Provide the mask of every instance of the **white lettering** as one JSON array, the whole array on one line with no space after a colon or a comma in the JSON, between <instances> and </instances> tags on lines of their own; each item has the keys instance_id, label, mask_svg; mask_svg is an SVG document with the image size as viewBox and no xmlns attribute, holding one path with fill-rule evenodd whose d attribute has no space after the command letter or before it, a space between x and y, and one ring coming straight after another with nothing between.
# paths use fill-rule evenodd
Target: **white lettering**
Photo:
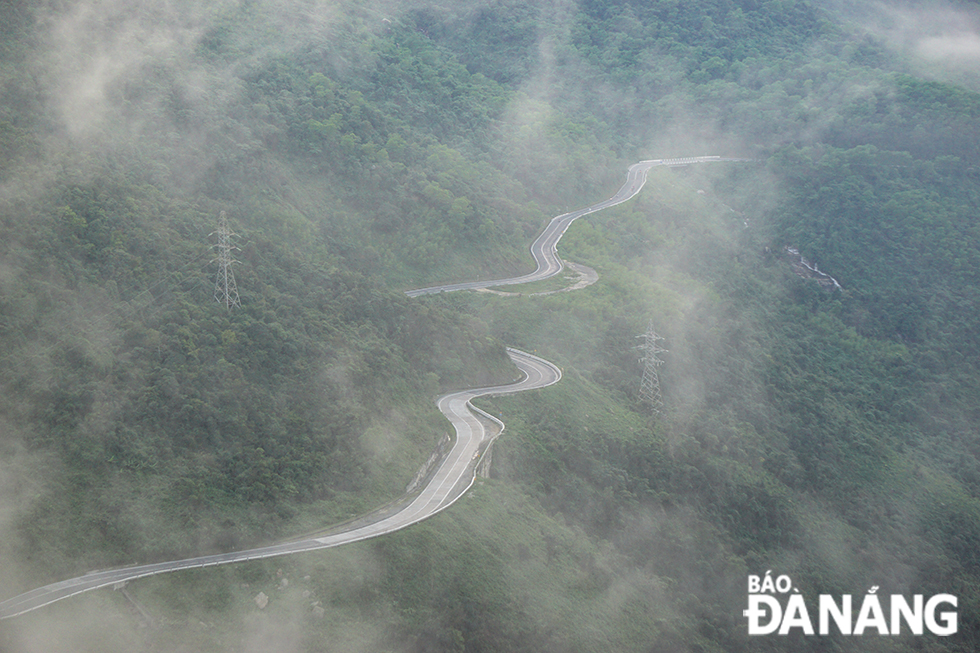
<instances>
[{"instance_id":1,"label":"white lettering","mask_svg":"<svg viewBox=\"0 0 980 653\"><path fill-rule=\"evenodd\" d=\"M833 617L835 623L839 632L843 635L851 635L852 629L852 599L851 595L843 595L840 608L839 610L831 595L819 595L819 635L825 635L829 634L829 617Z\"/></svg>"},{"instance_id":2,"label":"white lettering","mask_svg":"<svg viewBox=\"0 0 980 653\"><path fill-rule=\"evenodd\" d=\"M792 587L792 583L790 577L786 575L781 575L776 579L776 583L775 585L778 592L783 593L788 593Z\"/></svg>"},{"instance_id":3,"label":"white lettering","mask_svg":"<svg viewBox=\"0 0 980 653\"><path fill-rule=\"evenodd\" d=\"M779 632L780 635L786 635L792 627L801 627L805 635L813 635L814 631L802 596L798 594L790 595L785 614L782 621Z\"/></svg>"},{"instance_id":4,"label":"white lettering","mask_svg":"<svg viewBox=\"0 0 980 653\"><path fill-rule=\"evenodd\" d=\"M775 593L775 587L774 582L771 576L771 571L767 571L765 577L762 582L761 587L762 592L771 593Z\"/></svg>"},{"instance_id":5,"label":"white lettering","mask_svg":"<svg viewBox=\"0 0 980 653\"><path fill-rule=\"evenodd\" d=\"M873 626L878 629L879 634L885 635L889 634L887 623L877 595L871 594L865 596L853 632L854 635L861 635L866 627ZM874 615L869 617L870 612Z\"/></svg>"},{"instance_id":6,"label":"white lettering","mask_svg":"<svg viewBox=\"0 0 980 653\"><path fill-rule=\"evenodd\" d=\"M743 611L743 615L749 619L748 630L748 635L764 635L774 633L779 626L782 615L782 608L778 601L775 597L759 594L748 596L748 609ZM769 623L764 625L759 622L767 616L771 617ZM768 610L761 608L764 603Z\"/></svg>"},{"instance_id":7,"label":"white lettering","mask_svg":"<svg viewBox=\"0 0 980 653\"><path fill-rule=\"evenodd\" d=\"M877 594L879 586L872 586L864 597L856 621L853 620L853 595L841 595L839 604L831 594L819 594L819 636L831 635L831 621L841 636L860 636L875 628L879 635L901 635L904 620L908 633L920 636L927 630L935 635L948 636L958 632L958 598L950 594L940 594L930 597L927 602L922 594L913 595L911 602L903 595L890 594L888 609L890 620L885 618L885 611ZM793 589L790 576L782 575L773 580L770 570L764 577L748 575L748 608L742 612L748 620L748 635L789 634L793 628L800 628L803 635L814 635L814 629L807 606L799 590ZM784 608L776 593L785 594L791 592ZM951 606L954 610L940 611L943 604Z\"/></svg>"},{"instance_id":8,"label":"white lettering","mask_svg":"<svg viewBox=\"0 0 980 653\"><path fill-rule=\"evenodd\" d=\"M899 635L901 631L901 620L903 616L914 635L923 635L923 595L914 595L913 600L913 607L910 608L904 597L900 595L891 595L890 611L891 615L891 635Z\"/></svg>"},{"instance_id":9,"label":"white lettering","mask_svg":"<svg viewBox=\"0 0 980 653\"><path fill-rule=\"evenodd\" d=\"M948 636L957 633L957 612L944 612L940 613L940 617L943 622L943 626L937 623L935 613L938 604L943 603L949 603L953 608L957 607L957 598L949 594L939 594L930 598L925 607L925 622L930 631L934 634L942 636Z\"/></svg>"}]
</instances>

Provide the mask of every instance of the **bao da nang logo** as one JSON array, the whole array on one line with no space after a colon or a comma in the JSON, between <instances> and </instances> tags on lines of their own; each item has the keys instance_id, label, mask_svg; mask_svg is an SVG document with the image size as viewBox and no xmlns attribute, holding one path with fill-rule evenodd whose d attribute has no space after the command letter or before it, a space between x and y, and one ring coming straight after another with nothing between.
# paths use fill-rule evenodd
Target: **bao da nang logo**
<instances>
[{"instance_id":1,"label":"bao da nang logo","mask_svg":"<svg viewBox=\"0 0 980 653\"><path fill-rule=\"evenodd\" d=\"M748 620L748 635L787 635L794 631L807 635L897 635L904 634L923 635L926 631L942 637L957 633L957 598L949 594L938 594L928 597L918 594L909 597L895 594L884 596L877 594L879 586L872 586L863 596L820 594L816 602L806 600L786 574L772 578L770 570L763 576L748 575L748 608L742 612Z\"/></svg>"}]
</instances>

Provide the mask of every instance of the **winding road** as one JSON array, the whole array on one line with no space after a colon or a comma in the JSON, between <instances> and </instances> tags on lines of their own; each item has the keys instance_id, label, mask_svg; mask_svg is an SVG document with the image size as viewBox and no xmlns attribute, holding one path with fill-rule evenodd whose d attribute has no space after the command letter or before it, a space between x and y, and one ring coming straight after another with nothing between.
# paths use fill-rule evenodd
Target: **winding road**
<instances>
[{"instance_id":1,"label":"winding road","mask_svg":"<svg viewBox=\"0 0 980 653\"><path fill-rule=\"evenodd\" d=\"M0 602L0 619L13 617L87 591L109 586L120 587L131 580L174 571L254 560L334 547L375 537L396 531L423 520L449 507L474 483L477 464L486 444L492 439L473 410L503 426L498 420L471 405L471 399L482 396L510 394L544 387L559 382L562 373L557 366L539 357L514 349L508 349L508 355L524 376L512 384L457 391L444 395L437 400L437 406L454 426L456 437L452 447L426 485L413 499L396 512L367 524L355 525L338 532L242 551L196 557L180 560L97 571L42 587ZM719 161L745 161L711 156L682 159L660 159L640 162L629 167L626 181L616 194L603 202L555 217L530 247L537 269L529 274L513 278L442 285L406 292L409 297L435 293L525 283L545 279L559 273L564 266L556 251L558 241L572 222L580 217L624 202L636 195L645 184L647 172L654 166L678 166Z\"/></svg>"},{"instance_id":2,"label":"winding road","mask_svg":"<svg viewBox=\"0 0 980 653\"><path fill-rule=\"evenodd\" d=\"M626 181L614 195L608 199L584 208L557 216L551 220L545 229L531 245L530 251L537 268L531 273L516 277L492 280L456 283L429 287L407 291L408 297L464 290L478 290L498 286L522 284L544 280L561 272L563 263L557 254L557 244L568 228L575 220L586 215L626 202L640 192L646 181L648 171L656 166L678 167L701 163L746 161L750 159L726 158L718 156L647 160L631 165L628 170Z\"/></svg>"},{"instance_id":3,"label":"winding road","mask_svg":"<svg viewBox=\"0 0 980 653\"><path fill-rule=\"evenodd\" d=\"M16 616L63 599L94 589L110 586L118 587L130 580L174 571L254 560L334 547L371 538L396 531L427 518L449 507L472 485L482 444L491 439L483 425L470 409L470 400L480 396L509 394L547 386L560 381L561 371L555 365L532 354L509 348L507 353L523 375L522 379L511 384L458 391L444 395L437 400L438 409L453 423L456 434L454 444L431 479L413 500L396 513L369 524L321 537L312 537L254 549L95 572L42 587L0 602L0 619ZM485 417L500 422L484 413Z\"/></svg>"}]
</instances>

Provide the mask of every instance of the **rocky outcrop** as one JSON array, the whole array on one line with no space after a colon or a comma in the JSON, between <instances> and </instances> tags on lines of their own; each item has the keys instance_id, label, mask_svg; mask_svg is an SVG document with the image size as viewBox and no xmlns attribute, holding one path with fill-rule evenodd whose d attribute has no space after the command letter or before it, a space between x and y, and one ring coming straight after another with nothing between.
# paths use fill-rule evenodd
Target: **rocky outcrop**
<instances>
[{"instance_id":1,"label":"rocky outcrop","mask_svg":"<svg viewBox=\"0 0 980 653\"><path fill-rule=\"evenodd\" d=\"M823 287L833 290L842 290L841 286L835 278L819 270L816 264L811 264L806 258L802 256L797 248L787 246L784 251L795 273L802 278L812 280L816 282Z\"/></svg>"},{"instance_id":2,"label":"rocky outcrop","mask_svg":"<svg viewBox=\"0 0 980 653\"><path fill-rule=\"evenodd\" d=\"M437 466L439 462L445 454L451 440L448 434L444 434L442 438L430 457L424 465L418 471L406 488L406 493L409 494L416 490L421 484Z\"/></svg>"}]
</instances>

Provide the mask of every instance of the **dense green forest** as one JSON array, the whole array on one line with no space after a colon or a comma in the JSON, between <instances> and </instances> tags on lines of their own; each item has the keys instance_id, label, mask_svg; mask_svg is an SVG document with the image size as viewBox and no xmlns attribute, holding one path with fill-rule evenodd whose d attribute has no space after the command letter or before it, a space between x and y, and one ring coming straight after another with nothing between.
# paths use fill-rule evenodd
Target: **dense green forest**
<instances>
[{"instance_id":1,"label":"dense green forest","mask_svg":"<svg viewBox=\"0 0 980 653\"><path fill-rule=\"evenodd\" d=\"M0 649L14 651L639 651L665 653L755 651L976 651L980 640L980 147L975 3L918 5L772 0L518 2L514 0L352 2L8 0L0 9L0 599L96 569L258 546L324 528L397 498L450 428L433 404L441 392L513 379L505 345L531 350L563 367L560 385L479 403L507 424L493 451L491 474L449 511L399 533L340 549L140 580L119 593L101 589L0 623ZM959 598L955 635L749 636L745 619L747 575L787 574L805 595L952 594ZM637 199L576 221L560 243L561 256L599 271L595 285L551 295L464 293L408 298L403 291L440 282L509 276L531 269L527 246L553 215L610 197L637 160L707 154L744 158L746 162L654 169ZM652 324L667 340L660 378L665 411L654 415L640 394L639 336ZM215 303L215 230L223 210L233 230L240 309ZM840 283L835 290L802 273L790 247Z\"/></svg>"}]
</instances>

